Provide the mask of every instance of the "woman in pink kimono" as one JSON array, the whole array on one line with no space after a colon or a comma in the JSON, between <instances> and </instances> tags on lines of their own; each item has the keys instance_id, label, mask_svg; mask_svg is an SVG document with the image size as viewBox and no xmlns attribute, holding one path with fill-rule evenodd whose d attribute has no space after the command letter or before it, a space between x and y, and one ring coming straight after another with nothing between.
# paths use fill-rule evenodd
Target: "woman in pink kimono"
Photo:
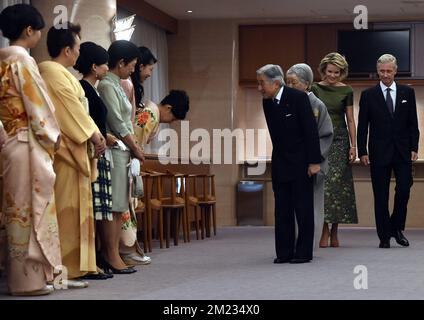
<instances>
[{"instance_id":1,"label":"woman in pink kimono","mask_svg":"<svg viewBox=\"0 0 424 320\"><path fill-rule=\"evenodd\" d=\"M38 70L35 60L28 54L27 49L35 47L40 38L44 22L39 12L33 6L21 4L7 7L0 15L0 28L4 36L10 40L10 46L0 50L0 120L8 137L2 147L3 173L3 217L6 228L7 242L7 281L10 295L39 295L52 293L53 288L46 285L47 281L53 281L53 269L61 265L60 247L54 197L55 174L53 170L53 159L60 137L60 130L54 116L54 108L47 94L47 90Z\"/></svg>"}]
</instances>

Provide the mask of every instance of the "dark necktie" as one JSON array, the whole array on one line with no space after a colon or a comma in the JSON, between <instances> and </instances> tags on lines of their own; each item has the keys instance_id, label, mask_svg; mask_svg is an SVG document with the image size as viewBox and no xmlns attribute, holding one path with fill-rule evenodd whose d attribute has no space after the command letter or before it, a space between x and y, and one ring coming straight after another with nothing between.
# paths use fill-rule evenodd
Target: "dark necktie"
<instances>
[{"instance_id":1,"label":"dark necktie","mask_svg":"<svg viewBox=\"0 0 424 320\"><path fill-rule=\"evenodd\" d=\"M392 88L387 88L386 91L387 91L386 100L387 107L391 116L393 116L394 110L393 101L390 93L391 89Z\"/></svg>"},{"instance_id":2,"label":"dark necktie","mask_svg":"<svg viewBox=\"0 0 424 320\"><path fill-rule=\"evenodd\" d=\"M279 103L279 99L275 98L273 99L274 103L274 104L278 105Z\"/></svg>"}]
</instances>

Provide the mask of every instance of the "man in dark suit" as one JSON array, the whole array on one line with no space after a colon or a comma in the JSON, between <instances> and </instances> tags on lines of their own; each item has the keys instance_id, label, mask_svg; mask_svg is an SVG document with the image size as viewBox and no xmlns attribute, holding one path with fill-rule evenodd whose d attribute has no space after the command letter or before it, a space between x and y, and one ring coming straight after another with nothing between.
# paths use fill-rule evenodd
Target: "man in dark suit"
<instances>
[{"instance_id":1,"label":"man in dark suit","mask_svg":"<svg viewBox=\"0 0 424 320\"><path fill-rule=\"evenodd\" d=\"M275 236L277 257L273 263L304 263L312 260L314 227L313 188L313 176L319 172L322 160L317 126L308 97L306 93L284 86L283 71L279 65L267 65L257 70L258 89L263 95L263 108L273 145L272 160L272 180L275 199ZM298 237L295 245L295 217L298 224Z\"/></svg>"},{"instance_id":2,"label":"man in dark suit","mask_svg":"<svg viewBox=\"0 0 424 320\"><path fill-rule=\"evenodd\" d=\"M397 71L397 61L395 57L389 54L384 54L377 60L377 71L381 81L378 85L362 92L360 103L357 140L358 151L361 162L366 166L370 165L371 178L374 196L374 207L377 231L380 242L379 248L390 248L390 238L394 237L397 243L406 247L410 244L402 232L405 228L405 224L407 212L407 205L410 194L410 188L413 184L412 171L412 162L418 159L418 150L419 134L416 105L414 90L407 86L397 84L393 81ZM389 215L389 187L393 169L395 175L396 184L393 214ZM366 147L368 132L369 130L368 152Z\"/></svg>"}]
</instances>

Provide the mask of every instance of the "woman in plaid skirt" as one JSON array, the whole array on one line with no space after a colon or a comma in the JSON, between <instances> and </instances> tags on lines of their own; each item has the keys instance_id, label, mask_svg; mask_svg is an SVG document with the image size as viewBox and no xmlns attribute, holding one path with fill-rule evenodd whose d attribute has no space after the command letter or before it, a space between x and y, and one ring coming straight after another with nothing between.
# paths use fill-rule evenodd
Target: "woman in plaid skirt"
<instances>
[{"instance_id":1,"label":"woman in plaid skirt","mask_svg":"<svg viewBox=\"0 0 424 320\"><path fill-rule=\"evenodd\" d=\"M97 82L105 77L109 69L107 64L109 58L108 51L92 42L84 42L80 48L80 55L75 68L84 76L80 82L85 92L86 97L88 101L90 115L95 122L104 137L107 137L107 144L109 147L115 144L117 140L114 136L106 132L106 125L107 109L99 95L95 86ZM98 176L96 181L92 184L93 206L94 216L96 221L113 221L112 208L112 198L111 175L110 170L111 162L110 150L108 150L98 159L97 166ZM101 272L97 274L91 274L86 277L92 279L105 279L111 277ZM107 237L107 232L102 232L102 228L100 223L98 223L97 234L100 238ZM98 265L101 265L102 256L98 251L97 256Z\"/></svg>"}]
</instances>

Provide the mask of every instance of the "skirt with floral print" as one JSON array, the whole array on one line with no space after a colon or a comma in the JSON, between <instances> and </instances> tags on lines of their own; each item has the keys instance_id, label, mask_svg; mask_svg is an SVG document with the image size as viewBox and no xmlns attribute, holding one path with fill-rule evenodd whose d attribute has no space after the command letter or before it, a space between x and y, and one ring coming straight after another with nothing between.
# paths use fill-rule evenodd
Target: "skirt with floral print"
<instances>
[{"instance_id":1,"label":"skirt with floral print","mask_svg":"<svg viewBox=\"0 0 424 320\"><path fill-rule=\"evenodd\" d=\"M348 132L346 128L334 128L334 139L328 156L329 164L329 171L325 179L325 193L324 197L325 219L325 223L331 223L354 224L358 223L352 168L349 162L349 151L350 145Z\"/></svg>"}]
</instances>

